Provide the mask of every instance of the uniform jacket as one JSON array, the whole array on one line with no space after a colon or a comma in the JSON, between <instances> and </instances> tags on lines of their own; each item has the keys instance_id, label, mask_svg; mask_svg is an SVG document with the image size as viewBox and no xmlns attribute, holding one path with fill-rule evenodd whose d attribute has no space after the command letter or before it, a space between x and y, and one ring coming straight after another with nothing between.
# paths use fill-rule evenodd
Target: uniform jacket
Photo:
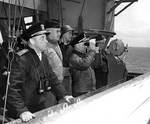
<instances>
[{"instance_id":1,"label":"uniform jacket","mask_svg":"<svg viewBox=\"0 0 150 124\"><path fill-rule=\"evenodd\" d=\"M49 42L47 50L44 52L46 55L48 59L49 63L51 66L53 71L56 75L58 79L62 82L63 80L63 71L62 58L62 54L57 54L59 53L56 51L55 50L50 44ZM61 51L59 52L61 53Z\"/></svg>"},{"instance_id":2,"label":"uniform jacket","mask_svg":"<svg viewBox=\"0 0 150 124\"><path fill-rule=\"evenodd\" d=\"M69 66L69 60L72 54L73 49L71 45L65 45L62 43L61 42L60 47L62 52L63 58L63 65L64 69L63 73L64 77L67 76L71 76L70 73L69 69L70 71Z\"/></svg>"},{"instance_id":3,"label":"uniform jacket","mask_svg":"<svg viewBox=\"0 0 150 124\"><path fill-rule=\"evenodd\" d=\"M90 53L86 53L86 54L75 51L73 51L73 53L70 59L70 65L72 74L73 86L73 92L87 92L91 91L95 89L95 77L93 69L91 67L91 63L93 62L94 58L95 52L91 50L91 51L88 52Z\"/></svg>"},{"instance_id":4,"label":"uniform jacket","mask_svg":"<svg viewBox=\"0 0 150 124\"><path fill-rule=\"evenodd\" d=\"M11 73L10 78L10 83L8 93L7 107L9 112L9 115L14 118L17 118L22 112L27 111L35 112L40 110L51 106L56 104L56 99L54 95L53 96L53 92L55 93L57 97L61 98L66 95L66 91L62 85L58 80L56 76L49 65L46 57L43 53L41 62L38 57L34 50L30 49L22 55L16 56L14 61L13 61ZM41 81L42 87L46 87L45 82L41 79L41 75L44 75L49 82L50 82L51 90L49 91L44 90L44 91L43 95L38 93L40 79Z\"/></svg>"},{"instance_id":5,"label":"uniform jacket","mask_svg":"<svg viewBox=\"0 0 150 124\"><path fill-rule=\"evenodd\" d=\"M74 49L70 46L72 45L65 45L62 43L60 43L60 47L62 52L63 58L63 78L64 76L63 84L69 95L70 94L71 96L72 92L72 80L70 72L69 61L70 57L72 53L72 49Z\"/></svg>"},{"instance_id":6,"label":"uniform jacket","mask_svg":"<svg viewBox=\"0 0 150 124\"><path fill-rule=\"evenodd\" d=\"M94 69L96 80L96 87L97 89L107 85L108 79L108 66L107 55L106 51L102 49L103 50L101 50L97 53L96 53L94 62L92 64L92 68Z\"/></svg>"},{"instance_id":7,"label":"uniform jacket","mask_svg":"<svg viewBox=\"0 0 150 124\"><path fill-rule=\"evenodd\" d=\"M100 71L98 72L106 72L104 73L108 72L108 68L107 57L107 53L103 50L101 51L100 52L95 54L95 59L93 63L92 64L93 69L98 70Z\"/></svg>"}]
</instances>

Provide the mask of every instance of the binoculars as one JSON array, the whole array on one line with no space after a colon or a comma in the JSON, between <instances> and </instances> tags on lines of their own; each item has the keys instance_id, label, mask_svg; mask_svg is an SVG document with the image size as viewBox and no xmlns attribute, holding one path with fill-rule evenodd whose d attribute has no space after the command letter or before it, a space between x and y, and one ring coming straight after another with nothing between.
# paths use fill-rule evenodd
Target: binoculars
<instances>
[{"instance_id":1,"label":"binoculars","mask_svg":"<svg viewBox=\"0 0 150 124\"><path fill-rule=\"evenodd\" d=\"M38 94L41 94L45 92L46 91L50 91L51 89L50 81L44 76L41 76L40 79L38 89Z\"/></svg>"},{"instance_id":2,"label":"binoculars","mask_svg":"<svg viewBox=\"0 0 150 124\"><path fill-rule=\"evenodd\" d=\"M70 43L70 45L74 46L75 45L79 43L84 42L85 47L86 46L89 46L90 45L89 40L94 39L96 40L96 42L95 46L99 46L98 45L101 39L102 40L105 38L100 34L99 34L92 36L86 36L85 32L83 32L79 34L75 37L73 39Z\"/></svg>"},{"instance_id":3,"label":"binoculars","mask_svg":"<svg viewBox=\"0 0 150 124\"><path fill-rule=\"evenodd\" d=\"M89 41L88 41L84 43L85 46L89 46L90 45ZM100 42L96 42L95 47L97 47L99 43Z\"/></svg>"}]
</instances>

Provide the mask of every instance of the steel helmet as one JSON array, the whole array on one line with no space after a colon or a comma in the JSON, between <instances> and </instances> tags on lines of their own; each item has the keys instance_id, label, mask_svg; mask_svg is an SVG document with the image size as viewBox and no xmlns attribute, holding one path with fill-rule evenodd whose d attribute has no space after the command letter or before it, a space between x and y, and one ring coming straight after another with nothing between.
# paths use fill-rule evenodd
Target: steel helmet
<instances>
[{"instance_id":1,"label":"steel helmet","mask_svg":"<svg viewBox=\"0 0 150 124\"><path fill-rule=\"evenodd\" d=\"M62 35L67 32L69 31L73 31L73 28L72 27L68 25L65 25L61 27L61 35Z\"/></svg>"}]
</instances>

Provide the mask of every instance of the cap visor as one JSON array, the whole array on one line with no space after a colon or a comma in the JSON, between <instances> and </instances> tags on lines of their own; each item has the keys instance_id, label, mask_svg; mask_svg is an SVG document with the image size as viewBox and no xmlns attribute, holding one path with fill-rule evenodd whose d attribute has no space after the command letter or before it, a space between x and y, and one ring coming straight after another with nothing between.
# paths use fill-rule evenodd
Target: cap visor
<instances>
[{"instance_id":1,"label":"cap visor","mask_svg":"<svg viewBox=\"0 0 150 124\"><path fill-rule=\"evenodd\" d=\"M41 31L40 31L33 34L30 36L32 37L44 34L49 34L51 32L48 32L45 30Z\"/></svg>"}]
</instances>

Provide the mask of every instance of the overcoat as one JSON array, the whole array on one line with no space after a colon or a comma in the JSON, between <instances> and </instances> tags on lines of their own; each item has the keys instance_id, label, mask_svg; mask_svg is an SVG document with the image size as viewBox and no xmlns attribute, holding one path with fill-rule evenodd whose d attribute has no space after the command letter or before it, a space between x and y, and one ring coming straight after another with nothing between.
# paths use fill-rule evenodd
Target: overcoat
<instances>
[{"instance_id":1,"label":"overcoat","mask_svg":"<svg viewBox=\"0 0 150 124\"><path fill-rule=\"evenodd\" d=\"M72 76L73 83L72 84L73 94L81 93L85 93L95 90L95 76L94 71L91 67L92 62L94 61L95 51L91 50L87 53L82 53L75 50L74 50L72 55L70 59L70 64Z\"/></svg>"},{"instance_id":2,"label":"overcoat","mask_svg":"<svg viewBox=\"0 0 150 124\"><path fill-rule=\"evenodd\" d=\"M64 88L52 70L51 66L48 64L48 60L44 54L42 54L42 58L41 62L38 56L33 49L29 49L27 50L23 50L26 52L22 52L18 53L15 58L12 65L12 68L10 76L10 83L8 93L7 105L9 116L14 117L12 118L17 118L22 112L29 111L33 113L56 104L57 103L55 95L59 98L65 97L66 93L66 92ZM43 93L39 93L39 86L41 86L41 87L44 91ZM47 90L48 87L50 87L50 90Z\"/></svg>"}]
</instances>

